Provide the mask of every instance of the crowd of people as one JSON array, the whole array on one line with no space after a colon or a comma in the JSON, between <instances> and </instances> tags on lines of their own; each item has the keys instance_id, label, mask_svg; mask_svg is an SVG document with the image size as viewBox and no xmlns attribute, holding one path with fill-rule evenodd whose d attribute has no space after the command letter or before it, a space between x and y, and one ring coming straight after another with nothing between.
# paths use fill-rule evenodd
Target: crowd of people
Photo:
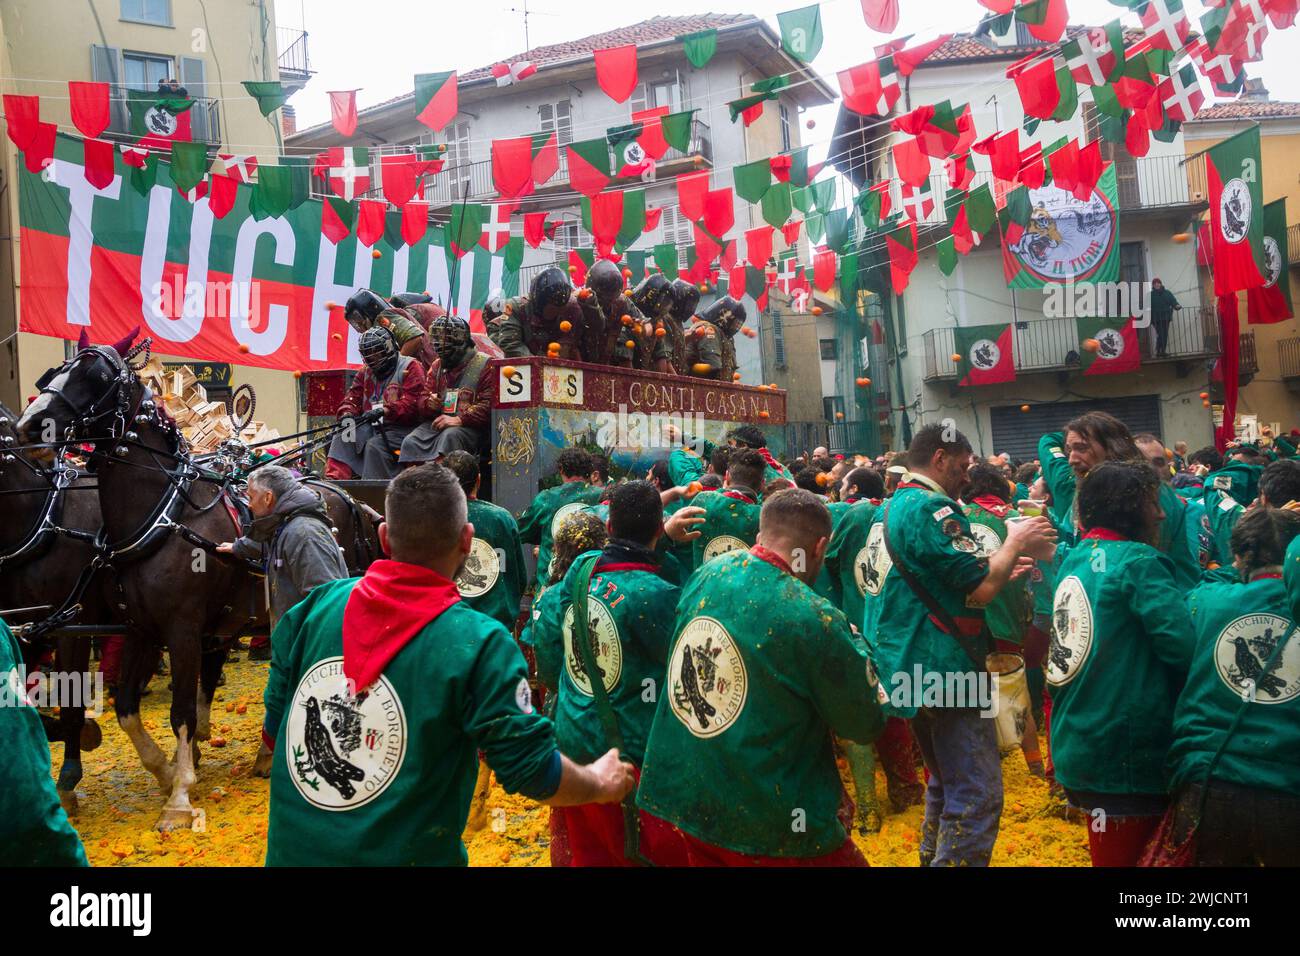
<instances>
[{"instance_id":1,"label":"crowd of people","mask_svg":"<svg viewBox=\"0 0 1300 956\"><path fill-rule=\"evenodd\" d=\"M268 864L466 863L462 834L488 779L549 806L552 865L810 866L867 864L851 833L878 830L884 816L923 802L920 865L987 865L999 831L1004 759L1022 759L1079 825L1095 865L1294 865L1300 862L1300 647L1292 638L1300 606L1300 432L1190 453L1093 411L1039 440L1036 460L979 456L950 422L921 427L905 451L877 457L830 455L824 448L780 461L756 426L738 425L717 445L668 429L673 451L643 474L612 480L610 460L575 446L560 451L549 484L518 517L479 498L480 458L464 448L398 474L389 485L381 537L386 556L357 579L327 561L312 523L276 545L290 565L304 555L312 573L278 580L261 768L271 776ZM1007 658L1023 663L1031 701L1010 742L977 692ZM253 490L269 528L312 517L271 465ZM57 809L46 806L37 830L58 830ZM876 768L884 772L886 801L877 797Z\"/></svg>"}]
</instances>

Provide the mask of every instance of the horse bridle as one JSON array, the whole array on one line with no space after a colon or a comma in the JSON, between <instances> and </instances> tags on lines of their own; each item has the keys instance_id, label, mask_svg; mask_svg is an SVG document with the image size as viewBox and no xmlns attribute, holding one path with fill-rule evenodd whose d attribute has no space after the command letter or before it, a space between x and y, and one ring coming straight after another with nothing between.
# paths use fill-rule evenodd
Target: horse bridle
<instances>
[{"instance_id":1,"label":"horse bridle","mask_svg":"<svg viewBox=\"0 0 1300 956\"><path fill-rule=\"evenodd\" d=\"M107 438L120 439L128 434L128 422L133 417L130 385L137 370L129 361L143 351L147 362L152 340L147 338L122 357L112 347L95 345L84 348L62 365L43 374L36 384L41 394L57 395L74 414L68 426L72 437L85 441L95 441ZM72 368L88 355L94 356L96 361L106 363L112 372L103 391L84 407L76 405L56 382L62 373ZM90 435L91 428L111 414L114 423L107 436ZM109 399L115 399L110 407Z\"/></svg>"}]
</instances>

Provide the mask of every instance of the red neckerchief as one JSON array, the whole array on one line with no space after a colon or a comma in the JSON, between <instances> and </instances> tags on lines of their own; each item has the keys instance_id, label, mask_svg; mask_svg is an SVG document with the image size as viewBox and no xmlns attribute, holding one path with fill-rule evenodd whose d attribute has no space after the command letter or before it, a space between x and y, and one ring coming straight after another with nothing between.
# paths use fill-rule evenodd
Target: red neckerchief
<instances>
[{"instance_id":1,"label":"red neckerchief","mask_svg":"<svg viewBox=\"0 0 1300 956\"><path fill-rule=\"evenodd\" d=\"M375 681L398 652L422 630L461 598L454 582L427 568L388 559L380 559L371 564L365 575L349 595L343 617L342 633L344 674L359 692Z\"/></svg>"},{"instance_id":2,"label":"red neckerchief","mask_svg":"<svg viewBox=\"0 0 1300 956\"><path fill-rule=\"evenodd\" d=\"M785 468L774 458L765 446L755 449L764 459L767 464L779 473L786 474Z\"/></svg>"},{"instance_id":3,"label":"red neckerchief","mask_svg":"<svg viewBox=\"0 0 1300 956\"><path fill-rule=\"evenodd\" d=\"M1252 581L1264 579L1281 579L1282 575L1281 572L1275 572L1262 571L1252 574L1249 580Z\"/></svg>"},{"instance_id":4,"label":"red neckerchief","mask_svg":"<svg viewBox=\"0 0 1300 956\"><path fill-rule=\"evenodd\" d=\"M756 499L734 489L729 488L722 490L721 494L725 497L735 500L739 500L751 504L756 504Z\"/></svg>"},{"instance_id":5,"label":"red neckerchief","mask_svg":"<svg viewBox=\"0 0 1300 956\"><path fill-rule=\"evenodd\" d=\"M1010 510L1010 505L991 495L981 495L974 498L974 503L1001 519L1005 518Z\"/></svg>"},{"instance_id":6,"label":"red neckerchief","mask_svg":"<svg viewBox=\"0 0 1300 956\"><path fill-rule=\"evenodd\" d=\"M1099 527L1094 527L1083 534L1084 539L1092 539L1112 541L1127 541L1131 539L1110 529Z\"/></svg>"},{"instance_id":7,"label":"red neckerchief","mask_svg":"<svg viewBox=\"0 0 1300 956\"><path fill-rule=\"evenodd\" d=\"M749 549L751 554L764 561L771 564L787 574L795 576L789 564L778 554L765 547L760 544L755 544Z\"/></svg>"}]
</instances>

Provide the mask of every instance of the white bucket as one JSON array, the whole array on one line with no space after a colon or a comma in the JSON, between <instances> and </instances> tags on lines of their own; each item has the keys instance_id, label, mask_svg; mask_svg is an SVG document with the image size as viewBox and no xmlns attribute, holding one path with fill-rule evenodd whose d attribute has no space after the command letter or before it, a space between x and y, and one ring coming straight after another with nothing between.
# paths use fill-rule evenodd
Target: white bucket
<instances>
[{"instance_id":1,"label":"white bucket","mask_svg":"<svg viewBox=\"0 0 1300 956\"><path fill-rule=\"evenodd\" d=\"M993 680L996 699L995 722L999 751L1006 753L1020 747L1026 726L1031 704L1024 659L1019 654L995 653L986 657L986 666Z\"/></svg>"}]
</instances>

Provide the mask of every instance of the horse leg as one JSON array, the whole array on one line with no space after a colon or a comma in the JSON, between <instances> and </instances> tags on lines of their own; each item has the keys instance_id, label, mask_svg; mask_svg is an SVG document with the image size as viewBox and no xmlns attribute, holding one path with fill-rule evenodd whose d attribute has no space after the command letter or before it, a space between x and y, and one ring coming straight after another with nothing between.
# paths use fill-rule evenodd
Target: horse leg
<instances>
[{"instance_id":1,"label":"horse leg","mask_svg":"<svg viewBox=\"0 0 1300 956\"><path fill-rule=\"evenodd\" d=\"M184 633L173 633L168 642L173 689L170 722L177 741L171 792L155 826L160 830L184 829L192 827L195 815L189 800L189 790L197 782L193 750L197 725L197 697L202 654L199 639Z\"/></svg>"},{"instance_id":2,"label":"horse leg","mask_svg":"<svg viewBox=\"0 0 1300 956\"><path fill-rule=\"evenodd\" d=\"M139 713L142 684L148 670L152 668L155 660L152 650L138 634L130 634L124 642L115 707L119 724L134 746L144 767L154 776L164 791L171 790L175 770L157 744L143 726Z\"/></svg>"},{"instance_id":3,"label":"horse leg","mask_svg":"<svg viewBox=\"0 0 1300 956\"><path fill-rule=\"evenodd\" d=\"M72 699L60 701L59 725L60 737L64 744L64 756L57 782L57 788L61 804L70 816L75 816L79 807L75 788L82 778L81 752L83 745L83 732L92 729L98 734L98 727L94 721L85 719L86 706L92 692L89 667L89 641L63 636L58 643L56 657L56 672L65 676L61 685L72 693ZM88 742L93 742L93 735L87 734Z\"/></svg>"},{"instance_id":4,"label":"horse leg","mask_svg":"<svg viewBox=\"0 0 1300 956\"><path fill-rule=\"evenodd\" d=\"M199 742L209 740L211 727L211 709L219 679L229 654L230 646L223 644L219 647L203 652L200 665L196 726L193 741L193 754L196 768L200 761Z\"/></svg>"}]
</instances>

